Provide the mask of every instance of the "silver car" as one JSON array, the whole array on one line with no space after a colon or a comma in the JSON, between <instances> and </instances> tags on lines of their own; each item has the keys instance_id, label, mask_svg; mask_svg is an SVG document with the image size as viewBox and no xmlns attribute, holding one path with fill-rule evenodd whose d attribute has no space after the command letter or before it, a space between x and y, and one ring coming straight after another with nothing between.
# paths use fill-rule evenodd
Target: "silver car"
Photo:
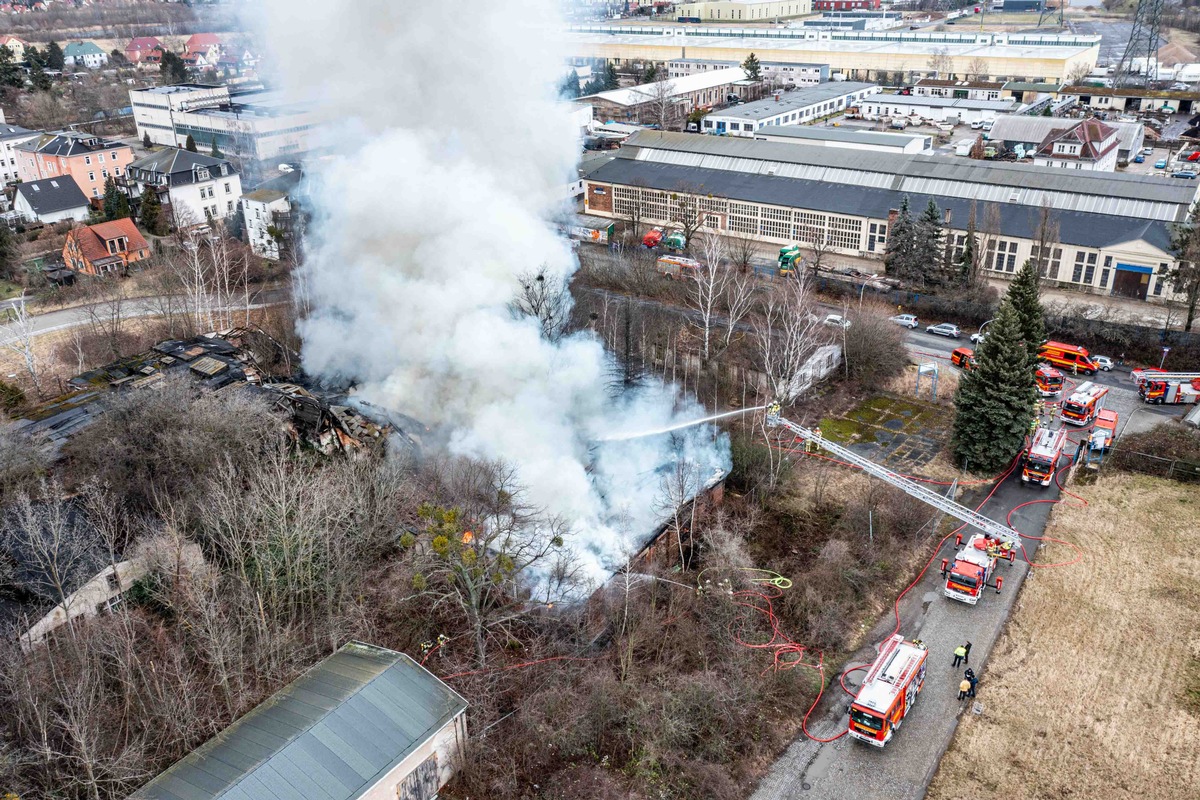
<instances>
[{"instance_id":1,"label":"silver car","mask_svg":"<svg viewBox=\"0 0 1200 800\"><path fill-rule=\"evenodd\" d=\"M956 339L960 338L961 332L958 326L948 323L942 323L926 327L926 333L948 337Z\"/></svg>"},{"instance_id":2,"label":"silver car","mask_svg":"<svg viewBox=\"0 0 1200 800\"><path fill-rule=\"evenodd\" d=\"M919 324L918 318L916 316L909 314L901 314L889 318L889 321L910 329L915 329Z\"/></svg>"},{"instance_id":3,"label":"silver car","mask_svg":"<svg viewBox=\"0 0 1200 800\"><path fill-rule=\"evenodd\" d=\"M1095 365L1101 370L1106 372L1112 370L1115 365L1114 361L1109 357L1101 355L1092 355L1090 358Z\"/></svg>"}]
</instances>

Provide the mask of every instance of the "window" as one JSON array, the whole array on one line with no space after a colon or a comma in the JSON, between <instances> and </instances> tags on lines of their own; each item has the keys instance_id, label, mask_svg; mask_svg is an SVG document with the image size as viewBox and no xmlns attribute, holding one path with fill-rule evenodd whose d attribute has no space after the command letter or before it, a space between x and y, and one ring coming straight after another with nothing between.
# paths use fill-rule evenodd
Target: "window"
<instances>
[{"instance_id":1,"label":"window","mask_svg":"<svg viewBox=\"0 0 1200 800\"><path fill-rule=\"evenodd\" d=\"M99 197L99 193L98 189L94 188L93 187L92 192L93 197Z\"/></svg>"},{"instance_id":2,"label":"window","mask_svg":"<svg viewBox=\"0 0 1200 800\"><path fill-rule=\"evenodd\" d=\"M94 173L93 171L89 171L88 174L88 178L89 182L94 182L95 178Z\"/></svg>"},{"instance_id":3,"label":"window","mask_svg":"<svg viewBox=\"0 0 1200 800\"><path fill-rule=\"evenodd\" d=\"M225 182L224 185L224 189L226 194L230 194L231 192L231 185L229 182Z\"/></svg>"},{"instance_id":4,"label":"window","mask_svg":"<svg viewBox=\"0 0 1200 800\"><path fill-rule=\"evenodd\" d=\"M1084 251L1078 251L1076 255L1072 276L1072 282L1081 283L1091 285L1093 282L1097 258L1097 253L1087 253Z\"/></svg>"},{"instance_id":5,"label":"window","mask_svg":"<svg viewBox=\"0 0 1200 800\"><path fill-rule=\"evenodd\" d=\"M1040 262L1039 276L1052 280L1057 280L1061 263L1062 247L1047 247L1045 255L1041 254L1039 245L1034 244L1032 248L1031 257L1036 263Z\"/></svg>"},{"instance_id":6,"label":"window","mask_svg":"<svg viewBox=\"0 0 1200 800\"><path fill-rule=\"evenodd\" d=\"M1016 252L1018 245L1016 241L994 240L987 245L989 252L987 262L994 271L1001 271L1011 273L1015 272L1016 262Z\"/></svg>"},{"instance_id":7,"label":"window","mask_svg":"<svg viewBox=\"0 0 1200 800\"><path fill-rule=\"evenodd\" d=\"M228 201L227 204L227 212L232 213L233 209L233 201Z\"/></svg>"},{"instance_id":8,"label":"window","mask_svg":"<svg viewBox=\"0 0 1200 800\"><path fill-rule=\"evenodd\" d=\"M885 248L886 240L887 227L886 223L877 223L871 222L868 227L868 243L867 250L872 252L881 251ZM965 240L965 236L960 238Z\"/></svg>"},{"instance_id":9,"label":"window","mask_svg":"<svg viewBox=\"0 0 1200 800\"><path fill-rule=\"evenodd\" d=\"M108 178L108 171L106 168L101 170L101 173L104 178Z\"/></svg>"},{"instance_id":10,"label":"window","mask_svg":"<svg viewBox=\"0 0 1200 800\"><path fill-rule=\"evenodd\" d=\"M104 154L102 153L98 155L98 162L100 163L104 163L105 159L104 158Z\"/></svg>"},{"instance_id":11,"label":"window","mask_svg":"<svg viewBox=\"0 0 1200 800\"><path fill-rule=\"evenodd\" d=\"M116 167L114 170L114 174L115 176L119 176L123 173L120 167Z\"/></svg>"},{"instance_id":12,"label":"window","mask_svg":"<svg viewBox=\"0 0 1200 800\"><path fill-rule=\"evenodd\" d=\"M121 587L118 575L114 572L107 573L106 577L107 585L110 591L119 591Z\"/></svg>"},{"instance_id":13,"label":"window","mask_svg":"<svg viewBox=\"0 0 1200 800\"><path fill-rule=\"evenodd\" d=\"M86 165L90 165L92 163L91 161L91 157L86 155L84 161Z\"/></svg>"}]
</instances>

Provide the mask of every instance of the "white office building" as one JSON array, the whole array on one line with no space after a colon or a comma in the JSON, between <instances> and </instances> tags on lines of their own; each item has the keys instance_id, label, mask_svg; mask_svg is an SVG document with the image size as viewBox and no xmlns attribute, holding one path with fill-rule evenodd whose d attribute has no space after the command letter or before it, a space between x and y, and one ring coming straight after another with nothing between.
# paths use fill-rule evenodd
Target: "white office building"
<instances>
[{"instance_id":1,"label":"white office building","mask_svg":"<svg viewBox=\"0 0 1200 800\"><path fill-rule=\"evenodd\" d=\"M861 114L864 119L873 120L916 116L928 121L958 124L994 119L1002 114L1014 112L1020 104L1015 100L977 100L919 96L885 95L881 94L871 97L861 105Z\"/></svg>"},{"instance_id":2,"label":"white office building","mask_svg":"<svg viewBox=\"0 0 1200 800\"><path fill-rule=\"evenodd\" d=\"M844 111L848 107L859 105L869 97L881 91L880 86L869 83L845 81L822 84L816 87L787 92L777 93L771 97L708 114L703 120L702 131L706 133L746 137L753 137L757 131L769 126L780 126L801 124Z\"/></svg>"},{"instance_id":3,"label":"white office building","mask_svg":"<svg viewBox=\"0 0 1200 800\"><path fill-rule=\"evenodd\" d=\"M829 80L829 64L812 64L781 62L760 62L762 80L773 85L787 86L793 84L798 87L814 86ZM668 76L673 79L715 70L727 69L741 66L741 62L691 58L681 58L667 62Z\"/></svg>"},{"instance_id":4,"label":"white office building","mask_svg":"<svg viewBox=\"0 0 1200 800\"><path fill-rule=\"evenodd\" d=\"M129 91L139 138L148 135L153 143L182 148L190 134L200 150L209 150L214 142L222 153L249 162L265 163L278 161L309 151L315 144L313 134L324 118L309 105L289 102L280 91L260 91L231 95L227 86L199 84L183 84Z\"/></svg>"},{"instance_id":5,"label":"white office building","mask_svg":"<svg viewBox=\"0 0 1200 800\"><path fill-rule=\"evenodd\" d=\"M755 139L766 141L900 154L933 153L933 137L927 134L915 134L861 130L845 128L803 125L788 125L763 128L755 134Z\"/></svg>"}]
</instances>

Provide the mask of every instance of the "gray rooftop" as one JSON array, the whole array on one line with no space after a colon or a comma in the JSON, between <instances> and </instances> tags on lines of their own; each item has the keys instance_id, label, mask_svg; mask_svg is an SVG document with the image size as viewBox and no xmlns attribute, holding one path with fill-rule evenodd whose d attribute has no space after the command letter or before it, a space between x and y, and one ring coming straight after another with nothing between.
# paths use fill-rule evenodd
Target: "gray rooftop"
<instances>
[{"instance_id":1,"label":"gray rooftop","mask_svg":"<svg viewBox=\"0 0 1200 800\"><path fill-rule=\"evenodd\" d=\"M350 642L130 796L132 800L345 800L355 799L467 708L466 701L409 657L401 653L361 643Z\"/></svg>"},{"instance_id":2,"label":"gray rooftop","mask_svg":"<svg viewBox=\"0 0 1200 800\"><path fill-rule=\"evenodd\" d=\"M844 128L820 127L805 125L788 125L784 126L771 126L755 132L756 137L765 137L769 139L784 138L805 141L819 140L896 147L902 148L915 140L929 140L931 135L916 135Z\"/></svg>"},{"instance_id":3,"label":"gray rooftop","mask_svg":"<svg viewBox=\"0 0 1200 800\"><path fill-rule=\"evenodd\" d=\"M767 119L796 110L806 108L858 92L878 87L874 83L846 81L824 83L811 87L780 93L777 100L772 96L713 113L715 117L740 119L761 120Z\"/></svg>"},{"instance_id":4,"label":"gray rooftop","mask_svg":"<svg viewBox=\"0 0 1200 800\"><path fill-rule=\"evenodd\" d=\"M26 200L35 213L39 216L89 206L89 201L70 174L51 178L19 183L16 187L17 193Z\"/></svg>"},{"instance_id":5,"label":"gray rooftop","mask_svg":"<svg viewBox=\"0 0 1200 800\"><path fill-rule=\"evenodd\" d=\"M752 173L771 171L781 176L886 188L907 193L957 197L1039 206L1046 201L1055 209L1089 211L1147 219L1182 221L1199 188L1191 181L1171 180L1142 175L1057 169L1029 164L1002 163L915 154L900 154L764 141L748 138L650 131L638 131L627 139L616 159L629 158Z\"/></svg>"},{"instance_id":6,"label":"gray rooftop","mask_svg":"<svg viewBox=\"0 0 1200 800\"><path fill-rule=\"evenodd\" d=\"M6 124L0 124L0 141L18 138L26 138L39 135L40 131L31 130L18 126Z\"/></svg>"},{"instance_id":7,"label":"gray rooftop","mask_svg":"<svg viewBox=\"0 0 1200 800\"><path fill-rule=\"evenodd\" d=\"M180 148L165 147L133 162L129 165L129 170L143 170L147 172L170 175L181 173L190 173L196 166L208 168L219 175L221 165L228 165L232 174L232 165L225 159L217 158L203 153L193 152Z\"/></svg>"},{"instance_id":8,"label":"gray rooftop","mask_svg":"<svg viewBox=\"0 0 1200 800\"><path fill-rule=\"evenodd\" d=\"M932 198L941 209L951 211L951 227L965 230L971 211L972 202L968 199L902 191L888 188L801 179L765 174L751 174L618 158L589 173L588 180L675 192L684 191L728 199L886 220L890 210L898 208L906 196L915 214L921 212ZM1055 210L1052 215L1059 226L1059 239L1063 244L1091 248L1100 248L1140 239L1164 251L1170 247L1169 223L1086 212ZM1000 213L1000 234L1033 239L1038 225L1040 208L1012 203L994 202ZM977 214L982 214L983 205L977 205Z\"/></svg>"},{"instance_id":9,"label":"gray rooftop","mask_svg":"<svg viewBox=\"0 0 1200 800\"><path fill-rule=\"evenodd\" d=\"M931 96L905 95L889 95L882 94L869 98L865 102L884 102L894 105L905 105L927 107L950 108L960 108L981 110L1008 111L1015 110L1019 104L1015 99L991 100L959 99Z\"/></svg>"},{"instance_id":10,"label":"gray rooftop","mask_svg":"<svg viewBox=\"0 0 1200 800\"><path fill-rule=\"evenodd\" d=\"M1053 130L1063 130L1079 124L1083 119L1048 117L1013 114L996 116L988 139L1013 143L1041 143ZM1143 127L1142 122L1130 121L1105 121L1104 124L1117 130L1121 149L1127 150L1132 147Z\"/></svg>"}]
</instances>

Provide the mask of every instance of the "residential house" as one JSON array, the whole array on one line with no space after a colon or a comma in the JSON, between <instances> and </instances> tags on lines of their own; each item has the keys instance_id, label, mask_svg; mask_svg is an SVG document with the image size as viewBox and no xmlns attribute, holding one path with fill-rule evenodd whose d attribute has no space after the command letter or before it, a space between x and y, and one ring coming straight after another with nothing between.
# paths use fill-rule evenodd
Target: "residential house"
<instances>
[{"instance_id":1,"label":"residential house","mask_svg":"<svg viewBox=\"0 0 1200 800\"><path fill-rule=\"evenodd\" d=\"M289 238L292 233L293 202L303 176L301 170L293 170L261 184L252 192L241 198L241 204L246 240L254 252L261 257L278 261L290 243Z\"/></svg>"},{"instance_id":2,"label":"residential house","mask_svg":"<svg viewBox=\"0 0 1200 800\"><path fill-rule=\"evenodd\" d=\"M30 181L70 174L88 197L102 197L107 177L121 178L128 165L133 159L132 149L129 145L77 131L60 131L43 134L16 146L19 176L21 181Z\"/></svg>"},{"instance_id":3,"label":"residential house","mask_svg":"<svg viewBox=\"0 0 1200 800\"><path fill-rule=\"evenodd\" d=\"M7 35L0 35L0 46L7 46L14 56L14 61L23 61L25 58L25 49L29 46L27 42L15 36Z\"/></svg>"},{"instance_id":4,"label":"residential house","mask_svg":"<svg viewBox=\"0 0 1200 800\"><path fill-rule=\"evenodd\" d=\"M109 55L92 42L70 42L63 50L65 66L85 67L89 69L99 69L108 63Z\"/></svg>"},{"instance_id":5,"label":"residential house","mask_svg":"<svg viewBox=\"0 0 1200 800\"><path fill-rule=\"evenodd\" d=\"M146 258L150 255L149 245L131 219L126 218L78 228L69 231L63 250L64 263L75 272L97 276L116 272L124 273L129 265Z\"/></svg>"},{"instance_id":6,"label":"residential house","mask_svg":"<svg viewBox=\"0 0 1200 800\"><path fill-rule=\"evenodd\" d=\"M152 36L146 37L138 37L131 40L125 47L124 52L126 59L132 64L141 64L146 57L157 50L161 53L163 46L157 38Z\"/></svg>"},{"instance_id":7,"label":"residential house","mask_svg":"<svg viewBox=\"0 0 1200 800\"><path fill-rule=\"evenodd\" d=\"M42 136L41 132L27 129L18 126L5 124L0 120L0 183L6 185L18 180L19 174L16 147L19 145Z\"/></svg>"},{"instance_id":8,"label":"residential house","mask_svg":"<svg viewBox=\"0 0 1200 800\"><path fill-rule=\"evenodd\" d=\"M146 800L270 798L274 800L396 800L433 800L452 776L466 738L466 700L406 654L372 645L351 641L132 794L129 800Z\"/></svg>"},{"instance_id":9,"label":"residential house","mask_svg":"<svg viewBox=\"0 0 1200 800\"><path fill-rule=\"evenodd\" d=\"M204 56L207 63L215 63L221 54L221 39L217 34L209 33L198 33L191 36L185 43L184 52L185 61L188 55L199 54Z\"/></svg>"},{"instance_id":10,"label":"residential house","mask_svg":"<svg viewBox=\"0 0 1200 800\"><path fill-rule=\"evenodd\" d=\"M124 183L131 199L136 201L147 186L153 187L164 204L169 206L177 227L184 227L229 216L235 212L237 203L242 193L240 177L230 162L226 160L177 148L165 148L131 163L126 171Z\"/></svg>"},{"instance_id":11,"label":"residential house","mask_svg":"<svg viewBox=\"0 0 1200 800\"><path fill-rule=\"evenodd\" d=\"M205 70L211 67L213 63L208 55L201 52L195 52L193 53L185 53L182 57L183 62L190 70L201 71Z\"/></svg>"},{"instance_id":12,"label":"residential house","mask_svg":"<svg viewBox=\"0 0 1200 800\"><path fill-rule=\"evenodd\" d=\"M1050 131L1038 146L1034 155L1034 164L1069 169L1114 172L1118 160L1119 134L1117 129L1093 118L1076 121L1064 121L1064 127Z\"/></svg>"},{"instance_id":13,"label":"residential house","mask_svg":"<svg viewBox=\"0 0 1200 800\"><path fill-rule=\"evenodd\" d=\"M84 222L88 219L90 211L90 202L69 174L55 178L50 178L17 184L13 205L14 210L20 212L27 220L35 220L48 224L69 220Z\"/></svg>"}]
</instances>

